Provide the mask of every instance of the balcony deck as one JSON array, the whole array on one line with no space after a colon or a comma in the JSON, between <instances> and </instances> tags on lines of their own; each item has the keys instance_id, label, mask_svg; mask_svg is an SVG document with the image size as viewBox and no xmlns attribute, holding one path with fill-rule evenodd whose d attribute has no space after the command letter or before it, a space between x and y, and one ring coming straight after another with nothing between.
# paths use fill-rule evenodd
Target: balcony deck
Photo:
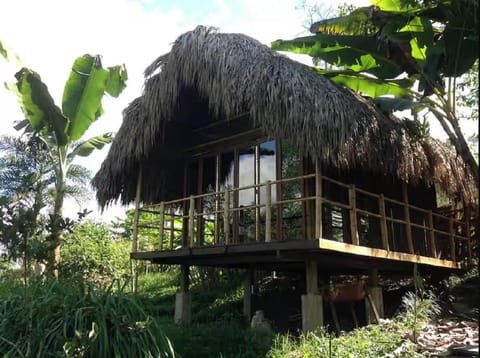
<instances>
[{"instance_id":1,"label":"balcony deck","mask_svg":"<svg viewBox=\"0 0 480 358\"><path fill-rule=\"evenodd\" d=\"M134 221L132 258L161 264L189 265L246 268L251 267L278 270L302 270L306 260L315 260L322 272L349 273L376 268L383 271L411 271L412 263L438 270L458 270L465 267L472 259L472 232L468 217L448 216L409 204L407 196L402 202L322 176L318 173L240 188L227 188L222 191L192 196L145 207L137 206ZM294 180L315 180L315 195L277 200L272 200L272 186L284 184ZM304 236L296 239L281 234L281 227L286 219L282 210L292 202L304 207L302 212ZM241 190L253 189L256 193L265 190L265 201L256 200L251 206L240 206L235 198ZM239 217L251 210L251 240L241 239L239 231ZM346 201L332 199L322 189L322 182L328 182L344 190ZM336 236L332 234L332 211L337 213L336 220L341 222ZM142 244L142 230L149 232L150 242ZM361 224L368 228L366 232L360 233ZM369 205L366 199L359 200L360 195L371 200ZM305 220L305 212L310 218L310 223ZM156 243L151 241L152 236L157 238Z\"/></svg>"}]
</instances>

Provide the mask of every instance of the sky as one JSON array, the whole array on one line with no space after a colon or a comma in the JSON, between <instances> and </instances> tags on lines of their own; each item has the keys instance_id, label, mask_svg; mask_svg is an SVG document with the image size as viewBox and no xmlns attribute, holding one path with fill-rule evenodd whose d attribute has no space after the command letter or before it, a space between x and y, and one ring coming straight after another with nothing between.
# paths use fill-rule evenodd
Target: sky
<instances>
[{"instance_id":1,"label":"sky","mask_svg":"<svg viewBox=\"0 0 480 358\"><path fill-rule=\"evenodd\" d=\"M159 56L169 51L171 45L178 36L200 25L215 26L222 32L244 33L268 45L276 39L289 39L309 33L305 30L306 14L301 8L301 0L104 0L0 0L0 38L4 46L21 57L21 62L6 63L0 59L0 82L14 82L14 73L24 65L39 73L59 106L64 84L68 76L74 59L86 53L102 55L104 67L125 63L129 76L128 85L119 98L105 98L103 104L106 113L89 128L86 138L106 132L117 131L122 121L121 112L129 103L141 94L144 69ZM13 128L13 121L23 118L16 97L2 86L0 90L0 134L19 135ZM92 216L108 221L116 216L122 216L126 208L112 206L100 214L94 198L83 206L95 211ZM359 6L370 5L368 0L333 1L319 0L319 4L326 17L341 3L347 2ZM95 173L106 155L108 147L91 156L77 161ZM67 202L66 215L74 215L78 208L73 202Z\"/></svg>"}]
</instances>

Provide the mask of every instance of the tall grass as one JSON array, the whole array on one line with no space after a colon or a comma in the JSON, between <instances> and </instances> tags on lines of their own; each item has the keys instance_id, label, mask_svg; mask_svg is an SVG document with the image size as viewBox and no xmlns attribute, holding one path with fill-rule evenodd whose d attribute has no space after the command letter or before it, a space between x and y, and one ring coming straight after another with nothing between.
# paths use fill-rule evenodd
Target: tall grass
<instances>
[{"instance_id":1,"label":"tall grass","mask_svg":"<svg viewBox=\"0 0 480 358\"><path fill-rule=\"evenodd\" d=\"M174 353L169 341L162 331L156 319L150 316L135 296L125 293L120 286L102 290L84 281L56 281L52 280L45 283L37 282L25 287L14 287L4 298L0 311L0 351L7 357L93 357L97 358L124 357L173 357Z\"/></svg>"}]
</instances>

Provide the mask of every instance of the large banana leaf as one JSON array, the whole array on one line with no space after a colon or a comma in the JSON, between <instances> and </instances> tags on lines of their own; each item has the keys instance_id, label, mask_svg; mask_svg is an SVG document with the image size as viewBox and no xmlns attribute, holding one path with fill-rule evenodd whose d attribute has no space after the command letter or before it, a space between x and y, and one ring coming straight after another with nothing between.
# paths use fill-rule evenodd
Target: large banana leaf
<instances>
[{"instance_id":1,"label":"large banana leaf","mask_svg":"<svg viewBox=\"0 0 480 358\"><path fill-rule=\"evenodd\" d=\"M107 92L114 96L118 96L125 85L126 71L118 69L104 69L102 66L100 56L85 55L76 59L73 65L72 70L65 86L63 95L62 104L63 113L70 119L70 125L68 129L68 134L70 141L75 141L81 138L90 125L103 113L101 102L104 95Z\"/></svg>"},{"instance_id":2,"label":"large banana leaf","mask_svg":"<svg viewBox=\"0 0 480 358\"><path fill-rule=\"evenodd\" d=\"M394 78L401 74L403 70L390 55L389 47L387 43L378 41L372 36L356 36L328 35L316 34L318 35L297 38L292 40L278 40L272 43L271 47L275 50L306 54L325 61L336 66L360 72L368 71L377 77L383 79Z\"/></svg>"},{"instance_id":3,"label":"large banana leaf","mask_svg":"<svg viewBox=\"0 0 480 358\"><path fill-rule=\"evenodd\" d=\"M76 155L84 157L88 156L96 149L101 149L107 144L111 143L114 137L114 133L109 132L98 136L91 138L80 143L69 153L68 158L71 161Z\"/></svg>"},{"instance_id":4,"label":"large banana leaf","mask_svg":"<svg viewBox=\"0 0 480 358\"><path fill-rule=\"evenodd\" d=\"M355 91L369 96L374 98L389 95L394 96L397 98L412 98L412 93L410 89L413 83L413 80L407 78L387 81L378 79L351 71L332 71L316 69L317 72L329 78L334 82L338 84L341 84Z\"/></svg>"},{"instance_id":5,"label":"large banana leaf","mask_svg":"<svg viewBox=\"0 0 480 358\"><path fill-rule=\"evenodd\" d=\"M15 75L17 82L17 91L22 109L27 120L28 120L34 131L42 133L46 137L50 137L49 139L54 141L57 145L62 146L68 143L68 138L66 134L69 123L68 119L63 115L59 107L56 106L49 92L47 87L41 80L40 76L35 72L26 68L24 68Z\"/></svg>"}]
</instances>

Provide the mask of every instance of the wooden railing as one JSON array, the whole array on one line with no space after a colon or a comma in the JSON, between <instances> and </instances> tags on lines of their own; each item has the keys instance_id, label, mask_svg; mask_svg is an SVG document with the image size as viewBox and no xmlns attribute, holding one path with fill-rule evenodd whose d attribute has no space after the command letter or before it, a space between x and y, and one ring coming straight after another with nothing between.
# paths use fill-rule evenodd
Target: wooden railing
<instances>
[{"instance_id":1,"label":"wooden railing","mask_svg":"<svg viewBox=\"0 0 480 358\"><path fill-rule=\"evenodd\" d=\"M317 167L316 173L236 188L225 188L220 191L194 195L139 208L134 218L133 242L145 241L135 245L143 251L171 250L212 245L226 245L249 242L266 242L281 240L321 238L345 242L351 244L466 263L472 262L472 241L469 221L445 216L409 203L405 185L403 189L403 200L396 200L321 175ZM289 197L273 198L276 184L284 188L290 184L299 187L307 182L312 183L310 194L297 192ZM252 190L256 193L264 192L264 201L257 199L251 204L243 206L237 204L239 195L243 190Z\"/></svg>"}]
</instances>

